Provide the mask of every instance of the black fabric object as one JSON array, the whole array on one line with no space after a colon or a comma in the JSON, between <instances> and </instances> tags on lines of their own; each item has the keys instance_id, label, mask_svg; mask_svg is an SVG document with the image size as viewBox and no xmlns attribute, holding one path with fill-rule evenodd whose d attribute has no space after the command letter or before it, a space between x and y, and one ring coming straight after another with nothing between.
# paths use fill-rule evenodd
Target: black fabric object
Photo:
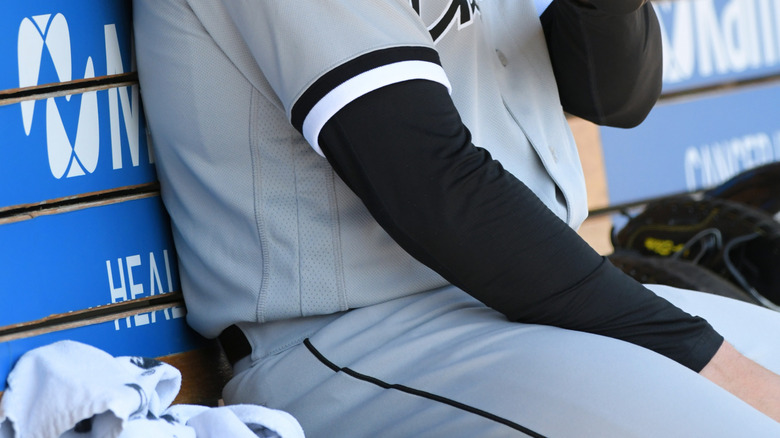
<instances>
[{"instance_id":1,"label":"black fabric object","mask_svg":"<svg viewBox=\"0 0 780 438\"><path fill-rule=\"evenodd\" d=\"M641 213L630 219L613 238L613 246L618 250L636 251L645 256L678 258L691 261L740 286L751 296L753 302L780 312L780 272L777 268L780 263L780 224L763 211L741 203L713 197L698 198L691 195L674 195L648 203Z\"/></svg>"},{"instance_id":2,"label":"black fabric object","mask_svg":"<svg viewBox=\"0 0 780 438\"><path fill-rule=\"evenodd\" d=\"M551 325L604 335L645 346L699 372L719 347L723 340L702 318L695 318L679 310L612 266L544 205L528 187L504 169L486 150L474 146L445 87L429 81L417 80L390 85L362 96L342 109L323 127L318 142L334 169L364 203L377 221L407 252L474 297L506 315L509 320Z\"/></svg>"},{"instance_id":3,"label":"black fabric object","mask_svg":"<svg viewBox=\"0 0 780 438\"><path fill-rule=\"evenodd\" d=\"M611 263L636 280L645 284L661 284L679 288L705 292L754 304L760 304L746 292L735 284L710 270L691 261L680 258L647 256L638 251L618 249L607 257Z\"/></svg>"},{"instance_id":4,"label":"black fabric object","mask_svg":"<svg viewBox=\"0 0 780 438\"><path fill-rule=\"evenodd\" d=\"M708 198L716 198L735 202L758 209L780 220L780 205L780 162L771 162L743 171L717 186L707 190L703 195Z\"/></svg>"},{"instance_id":5,"label":"black fabric object","mask_svg":"<svg viewBox=\"0 0 780 438\"><path fill-rule=\"evenodd\" d=\"M600 125L628 128L636 126L644 120L660 95L662 83L662 52L660 27L653 9L649 3L625 0L594 0L589 3L577 3L573 0L554 0L542 14L541 19L563 107L567 112Z\"/></svg>"}]
</instances>

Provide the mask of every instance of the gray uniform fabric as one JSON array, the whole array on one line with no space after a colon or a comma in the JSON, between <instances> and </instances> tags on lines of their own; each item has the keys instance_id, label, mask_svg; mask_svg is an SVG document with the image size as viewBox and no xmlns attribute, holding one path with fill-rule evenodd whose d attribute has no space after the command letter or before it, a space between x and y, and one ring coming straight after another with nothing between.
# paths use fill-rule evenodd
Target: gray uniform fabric
<instances>
[{"instance_id":1,"label":"gray uniform fabric","mask_svg":"<svg viewBox=\"0 0 780 438\"><path fill-rule=\"evenodd\" d=\"M225 400L232 403L260 403L284 409L296 416L309 437L385 437L518 437L529 436L618 438L637 437L700 437L717 438L778 436L780 425L694 372L648 350L614 339L546 326L507 322L503 317L455 288L437 290L346 313L337 319L310 320L308 330L292 333L284 322L270 323L266 330L244 328L255 348L252 357L238 363L235 376L225 389ZM703 315L738 348L775 372L780 371L780 355L766 335L780 330L780 320L773 311L709 294L652 286L654 291L687 311ZM293 337L306 336L319 354L343 369L336 372ZM397 387L388 390L363 375ZM407 392L406 387L423 392L428 396ZM447 400L430 399L430 394ZM448 403L461 403L470 409Z\"/></svg>"},{"instance_id":2,"label":"gray uniform fabric","mask_svg":"<svg viewBox=\"0 0 780 438\"><path fill-rule=\"evenodd\" d=\"M434 47L425 23L436 22L438 13L447 9L447 1L422 2L422 21L406 0L379 2L324 1L305 6L297 2L215 2L207 1L139 3L135 13L138 60L145 104L154 142L164 199L172 217L191 326L211 338L234 322L257 322L330 313L374 304L445 285L438 275L406 254L374 221L355 195L336 177L324 158L289 124L293 108L316 80L335 68L363 54L389 47ZM576 229L586 215L584 183L576 149L562 113L538 18L530 2L483 2L465 24L456 19L436 44L443 68L431 63L395 63L387 73L344 83L344 97L323 100L325 115L365 93L402 78L418 77L455 84L451 94L476 143L484 146L504 167L525 182L550 209ZM303 45L301 38L317 40L320 46ZM271 17L273 22L255 27L251 23ZM230 239L220 234L230 228Z\"/></svg>"},{"instance_id":3,"label":"gray uniform fabric","mask_svg":"<svg viewBox=\"0 0 780 438\"><path fill-rule=\"evenodd\" d=\"M331 114L361 95L401 79L418 78L448 84L465 125L471 127L475 144L481 145L530 188L558 216L576 229L586 214L584 182L575 146L561 109L534 3L520 0L470 2L389 0L383 1L288 1L134 0L134 16L138 63L145 108L154 143L164 200L171 215L190 325L209 338L238 323L253 345L253 355L241 362L225 393L226 402L262 403L294 413L309 436L605 436L778 436L778 425L687 369L646 350L611 339L553 328L512 323L445 282L441 277L409 256L382 230L318 152L316 130ZM436 47L442 65L413 58L377 66L377 75L356 74L312 100L312 86L333 71L369 52ZM774 333L778 322L753 308L742 316L768 320L754 332ZM433 394L435 399L379 386L384 381ZM776 354L764 351L753 357L766 365L780 364ZM357 379L341 367L348 367L382 382ZM445 14L455 4L461 5L452 20ZM291 125L301 118L305 138ZM716 314L729 305L720 300L713 306ZM318 41L317 45L303 44L300 38ZM696 313L699 299L687 310Z\"/></svg>"}]
</instances>

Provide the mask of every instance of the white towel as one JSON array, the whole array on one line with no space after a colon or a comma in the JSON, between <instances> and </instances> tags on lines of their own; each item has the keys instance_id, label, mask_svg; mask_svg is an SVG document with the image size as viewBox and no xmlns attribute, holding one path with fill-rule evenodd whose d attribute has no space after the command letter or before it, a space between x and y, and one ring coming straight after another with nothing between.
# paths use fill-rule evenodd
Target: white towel
<instances>
[{"instance_id":1,"label":"white towel","mask_svg":"<svg viewBox=\"0 0 780 438\"><path fill-rule=\"evenodd\" d=\"M0 438L78 438L97 437L148 438L271 437L288 438L303 437L303 432L297 421L288 413L252 405L242 405L213 408L191 405L170 405L181 387L181 373L170 365L151 359L136 357L114 357L96 348L73 341L63 341L32 350L22 356L8 377L8 386L0 402Z\"/></svg>"}]
</instances>

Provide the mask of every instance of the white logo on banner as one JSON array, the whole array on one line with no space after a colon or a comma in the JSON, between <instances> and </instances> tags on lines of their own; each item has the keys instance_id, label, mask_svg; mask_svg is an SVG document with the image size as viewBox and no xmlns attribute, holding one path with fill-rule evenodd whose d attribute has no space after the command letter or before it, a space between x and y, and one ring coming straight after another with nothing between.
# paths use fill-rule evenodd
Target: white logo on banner
<instances>
[{"instance_id":1,"label":"white logo on banner","mask_svg":"<svg viewBox=\"0 0 780 438\"><path fill-rule=\"evenodd\" d=\"M110 259L105 261L108 278L109 289L111 296L111 303L123 302L141 298L147 294L151 296L173 292L173 286L171 266L167 250L162 250L163 262L162 266L167 282L167 291L163 289L163 283L159 263L159 257L155 257L155 252L149 252L147 264L140 254L117 258L116 276ZM157 311L152 311L125 318L125 327L129 328L152 324L158 322ZM165 321L184 317L185 311L183 307L178 306L161 310ZM149 272L148 283L137 276L136 268L141 271L147 268ZM115 320L115 330L120 330L120 320Z\"/></svg>"},{"instance_id":2,"label":"white logo on banner","mask_svg":"<svg viewBox=\"0 0 780 438\"><path fill-rule=\"evenodd\" d=\"M71 143L61 117L55 98L50 97L46 101L46 136L49 165L52 175L56 178L80 176L94 171L97 165L99 152L99 133L97 95L95 91L82 93L75 142ZM19 83L20 87L38 86L41 63L45 49L51 57L59 82L72 81L72 65L69 25L62 14L57 14L52 18L50 13L22 19L18 35L18 51ZM30 136L36 101L23 101L21 105L23 123L26 134ZM88 57L83 78L94 78L95 74L92 58ZM66 100L70 101L70 96L66 96Z\"/></svg>"},{"instance_id":3,"label":"white logo on banner","mask_svg":"<svg viewBox=\"0 0 780 438\"><path fill-rule=\"evenodd\" d=\"M680 0L671 2L653 2L661 27L663 50L663 82L672 84L698 77L705 78L721 75L735 74L757 69L773 67L780 64L780 0Z\"/></svg>"}]
</instances>

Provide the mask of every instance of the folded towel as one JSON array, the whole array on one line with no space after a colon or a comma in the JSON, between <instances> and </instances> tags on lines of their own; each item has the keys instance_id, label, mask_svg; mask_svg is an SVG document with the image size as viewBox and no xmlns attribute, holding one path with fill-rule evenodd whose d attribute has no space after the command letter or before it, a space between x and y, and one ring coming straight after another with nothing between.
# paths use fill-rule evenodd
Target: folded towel
<instances>
[{"instance_id":1,"label":"folded towel","mask_svg":"<svg viewBox=\"0 0 780 438\"><path fill-rule=\"evenodd\" d=\"M53 344L32 350L23 355L8 376L8 385L0 403L0 438L105 437L142 438L273 437L286 438L303 437L303 432L297 421L288 413L253 405L239 405L214 408L191 405L171 405L181 386L181 373L169 364L152 359L139 357L114 357L96 348L73 341L61 341Z\"/></svg>"}]
</instances>

